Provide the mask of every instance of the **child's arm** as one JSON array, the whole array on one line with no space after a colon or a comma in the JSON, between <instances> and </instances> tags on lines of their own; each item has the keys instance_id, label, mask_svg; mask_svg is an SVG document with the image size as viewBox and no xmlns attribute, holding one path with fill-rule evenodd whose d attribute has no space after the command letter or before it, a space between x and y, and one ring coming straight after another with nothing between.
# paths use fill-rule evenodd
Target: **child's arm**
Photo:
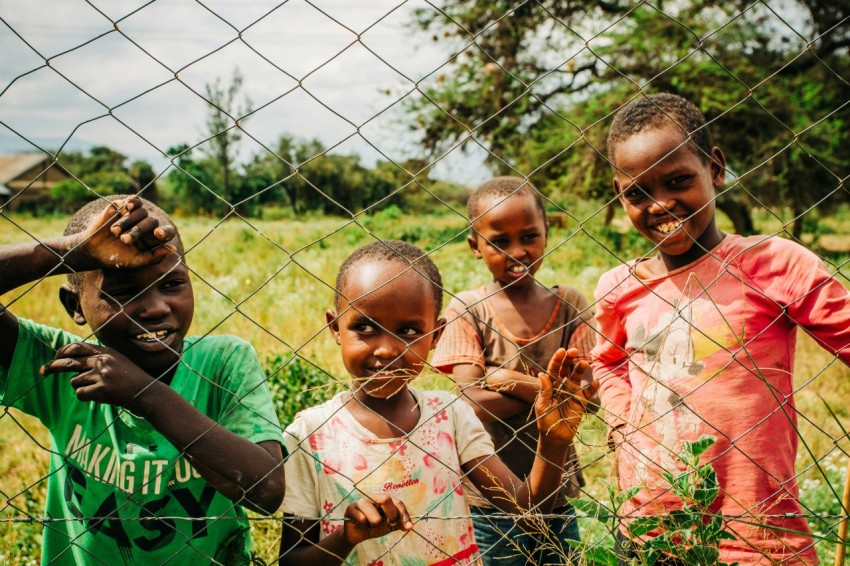
<instances>
[{"instance_id":1,"label":"child's arm","mask_svg":"<svg viewBox=\"0 0 850 566\"><path fill-rule=\"evenodd\" d=\"M451 371L456 383L458 395L464 398L469 402L478 418L483 422L492 422L510 417L528 411L529 404L534 400L528 401L504 393L497 390L482 387L482 379L485 375L485 369L480 366L472 364L458 364L451 367Z\"/></svg>"},{"instance_id":2,"label":"child's arm","mask_svg":"<svg viewBox=\"0 0 850 566\"><path fill-rule=\"evenodd\" d=\"M596 344L592 352L592 365L595 378L600 381L599 395L602 411L602 416L609 428L608 439L609 445L616 450L625 440L623 434L630 410L632 390L629 374L629 355L625 347L627 337L625 329L615 307L615 290L622 276L613 271L602 275L595 292L596 305L597 337Z\"/></svg>"},{"instance_id":3,"label":"child's arm","mask_svg":"<svg viewBox=\"0 0 850 566\"><path fill-rule=\"evenodd\" d=\"M271 441L255 444L220 425L192 405L171 387L159 380L153 378L120 353L108 347L85 343L74 343L59 349L54 360L43 366L41 373L45 375L66 372L79 372L70 381L80 401L93 401L123 407L144 418L178 449L189 457L196 470L217 490L230 499L261 513L273 514L281 504L284 493L284 479L281 447L277 442Z\"/></svg>"},{"instance_id":4,"label":"child's arm","mask_svg":"<svg viewBox=\"0 0 850 566\"><path fill-rule=\"evenodd\" d=\"M539 374L540 392L534 403L539 433L537 453L530 474L525 482L520 481L507 467L497 455L475 459L461 466L468 477L492 504L505 512L520 513L532 509L547 511L553 507L563 473L566 454L582 418L586 406L595 393L595 383L589 387L582 386L582 377L588 369L587 361L576 361L578 351L559 349L550 361L547 373Z\"/></svg>"},{"instance_id":5,"label":"child's arm","mask_svg":"<svg viewBox=\"0 0 850 566\"><path fill-rule=\"evenodd\" d=\"M113 202L94 218L86 230L77 234L47 239L39 242L30 242L0 246L0 295L47 276L107 268L124 267L132 268L157 263L174 251L165 245L177 234L173 226L160 226L155 218L149 216L139 197L131 197ZM0 306L0 365L8 368L17 342L18 329L16 317Z\"/></svg>"},{"instance_id":6,"label":"child's arm","mask_svg":"<svg viewBox=\"0 0 850 566\"><path fill-rule=\"evenodd\" d=\"M341 564L352 551L356 545L366 540L383 536L395 530L410 531L413 527L412 521L403 503L390 495L382 494L358 500L347 507L343 526L321 540L319 534L320 521L298 520L288 515L284 517L280 551L280 565L288 565L334 566Z\"/></svg>"}]
</instances>

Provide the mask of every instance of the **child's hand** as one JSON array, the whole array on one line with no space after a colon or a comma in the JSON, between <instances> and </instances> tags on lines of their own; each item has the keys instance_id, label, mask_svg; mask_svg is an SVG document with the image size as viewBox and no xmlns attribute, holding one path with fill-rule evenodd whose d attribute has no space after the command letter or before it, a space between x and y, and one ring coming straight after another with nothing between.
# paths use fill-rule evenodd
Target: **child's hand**
<instances>
[{"instance_id":1,"label":"child's hand","mask_svg":"<svg viewBox=\"0 0 850 566\"><path fill-rule=\"evenodd\" d=\"M175 251L174 247L164 245L176 236L176 229L170 225L160 226L159 220L149 215L140 198L134 196L112 202L93 218L87 229L76 235L79 241L77 247L71 252L81 265L81 269L94 269L135 268L156 263Z\"/></svg>"},{"instance_id":2,"label":"child's hand","mask_svg":"<svg viewBox=\"0 0 850 566\"><path fill-rule=\"evenodd\" d=\"M383 494L361 499L349 505L345 511L344 533L346 541L351 545L355 545L366 540L383 536L395 530L411 531L413 524L405 506L402 502L391 496Z\"/></svg>"},{"instance_id":3,"label":"child's hand","mask_svg":"<svg viewBox=\"0 0 850 566\"><path fill-rule=\"evenodd\" d=\"M585 361L577 361L578 351L574 348L567 350L560 348L553 356L549 363L546 373L539 373L540 393L535 402L535 410L537 417L537 424L542 438L553 441L569 442L573 439L589 402L595 395L598 388L598 382L594 381L591 385L582 387L582 377L590 365Z\"/></svg>"},{"instance_id":4,"label":"child's hand","mask_svg":"<svg viewBox=\"0 0 850 566\"><path fill-rule=\"evenodd\" d=\"M44 376L71 371L78 374L69 380L76 391L77 398L81 401L93 401L133 409L134 404L138 402L140 394L154 383L154 379L123 355L113 349L88 343L79 342L64 346L58 350L54 359L41 367L40 372Z\"/></svg>"}]
</instances>

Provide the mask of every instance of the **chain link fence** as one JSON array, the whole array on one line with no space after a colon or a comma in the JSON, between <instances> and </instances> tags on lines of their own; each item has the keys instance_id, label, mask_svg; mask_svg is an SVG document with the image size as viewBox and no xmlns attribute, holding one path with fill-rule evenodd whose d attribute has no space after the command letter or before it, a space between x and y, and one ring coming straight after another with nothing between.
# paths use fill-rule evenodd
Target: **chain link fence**
<instances>
[{"instance_id":1,"label":"chain link fence","mask_svg":"<svg viewBox=\"0 0 850 566\"><path fill-rule=\"evenodd\" d=\"M97 196L135 192L162 204L180 228L195 293L193 336L236 335L253 344L283 428L302 410L334 398L340 403L308 431L299 448L315 459L347 413L352 385L329 330L338 266L356 247L375 241L404 240L422 248L441 270L449 318L466 317L515 350L493 368L535 374L531 350L565 345L591 313L606 313L588 339L600 345L602 406L586 417L575 440L576 462L564 479L577 517L578 539L563 548L564 501L553 512L477 516L493 528L470 537L468 510L458 514L454 494L471 492L465 473L423 439L466 402L508 441L496 451L527 472L535 445L531 404L510 387L489 391L509 399L518 418L503 418L469 393L482 381L457 379L430 366L413 382L422 419L378 461L367 461L360 446L348 445L313 465L315 476L342 475L348 487L297 524L313 542L340 529L347 504L376 491L418 499L411 532L392 534L355 556L363 564L465 564L501 537L519 564L718 563L716 548L735 548L744 563L843 563L847 522L848 419L847 314L823 297L823 290L849 285L850 209L847 189L850 13L844 2L758 2L719 6L698 2L378 2L358 7L345 2L156 0L137 2L0 2L3 86L0 91L2 243L42 241L62 234L68 211ZM179 540L173 562L241 563L224 540L215 556L195 546L215 524L232 520L231 509L207 514L203 497L181 500L185 514L162 515L148 491L180 499L180 483L197 473L180 452L133 476L129 449L109 456L83 427L70 447L52 445L48 429L24 411L6 407L0 418L0 562L25 565L40 560L44 533L73 521L127 549L126 562ZM720 229L747 236L717 267L666 286L630 277L628 261L657 251L632 228L613 191L604 140L614 115L628 102L658 91L676 92L698 104L727 158L726 184L716 194ZM469 188L494 175L516 175L540 191L547 212L548 242L534 275L559 306L540 332L489 312L493 291L482 291L493 277L467 247ZM64 277L44 277L4 295L2 305L20 317L93 338L68 318L57 299ZM248 513L255 564L278 559L283 513ZM45 512L47 496L73 503L98 482L119 486L92 517L57 517ZM795 240L819 255L827 277L812 284L813 268L796 254L788 271L771 272L747 254L769 248L773 257L800 253L781 242ZM406 467L413 454L443 471L426 485ZM406 536L416 540L423 556L400 558L398 545ZM66 484L51 486L50 457L68 470ZM56 552L56 564L73 561L68 547ZM564 298L564 285L577 289L577 298ZM805 327L795 344L792 322ZM809 287L781 303L796 285ZM457 540L442 538L446 521ZM438 392L466 393L464 402ZM288 497L300 488L287 477ZM86 563L109 561L91 552Z\"/></svg>"}]
</instances>

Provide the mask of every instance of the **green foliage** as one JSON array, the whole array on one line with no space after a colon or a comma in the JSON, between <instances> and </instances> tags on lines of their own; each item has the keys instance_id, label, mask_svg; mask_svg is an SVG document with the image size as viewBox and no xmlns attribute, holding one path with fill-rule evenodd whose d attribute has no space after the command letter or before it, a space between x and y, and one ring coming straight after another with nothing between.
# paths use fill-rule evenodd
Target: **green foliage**
<instances>
[{"instance_id":1,"label":"green foliage","mask_svg":"<svg viewBox=\"0 0 850 566\"><path fill-rule=\"evenodd\" d=\"M105 146L95 146L90 149L88 155L78 152L63 153L59 157L60 164L75 177L54 185L51 190L52 206L46 207L70 213L75 211L83 204L99 196L134 193L139 194L152 200L157 200L155 178L152 167L144 161L136 161L129 167L125 166L126 156Z\"/></svg>"},{"instance_id":2,"label":"green foliage","mask_svg":"<svg viewBox=\"0 0 850 566\"><path fill-rule=\"evenodd\" d=\"M330 398L337 392L342 390L342 385L318 366L305 360L292 352L283 356L278 355L267 359L264 366L275 409L283 427L288 426L299 411L321 403Z\"/></svg>"},{"instance_id":3,"label":"green foliage","mask_svg":"<svg viewBox=\"0 0 850 566\"><path fill-rule=\"evenodd\" d=\"M839 450L835 450L819 463L813 477L806 478L802 481L800 489L801 497L801 504L806 513L812 516L808 519L814 536L821 537L828 543L817 544L818 555L823 563L833 562L834 543L838 540L838 523L835 518L843 513L840 499L846 466L846 456Z\"/></svg>"},{"instance_id":4,"label":"green foliage","mask_svg":"<svg viewBox=\"0 0 850 566\"><path fill-rule=\"evenodd\" d=\"M639 539L653 531L657 531L657 535L635 546L638 557L631 564L652 566L665 554L672 555L686 564L698 566L734 566L719 561L719 544L721 540L732 540L736 537L726 530L722 514L713 512L709 508L718 495L719 487L715 471L710 464L699 466L700 456L716 441L715 437L704 435L694 442L684 442L678 459L684 466L684 471L675 476L666 471L662 475L671 487L671 491L682 501L682 507L661 515L640 517L628 523L629 534L634 539ZM573 505L586 515L608 524L612 531L616 528L623 505L640 491L639 486L619 493L609 485L610 507L596 501L574 500ZM600 545L588 546L585 556L587 564L600 565L616 564L620 558L613 548Z\"/></svg>"},{"instance_id":5,"label":"green foliage","mask_svg":"<svg viewBox=\"0 0 850 566\"><path fill-rule=\"evenodd\" d=\"M530 175L533 182L548 195L611 199L605 137L614 111L641 93L668 91L688 97L704 111L733 171L742 173L741 186L733 188L728 196L749 201L751 195L768 206L790 206L796 219L812 206L826 210L850 199L839 183L849 172L845 149L850 141L850 108L845 104L850 96L850 59L847 55L849 5L826 0L792 1L775 13L758 4L743 10L741 4L709 2L642 4L616 2L496 3L477 0L457 0L437 11L426 7L416 12L415 24L440 43L457 46L458 52L444 73L422 85L424 96L405 101L417 119L411 128L423 134L425 149L435 156L472 135L491 152L488 158L493 172Z\"/></svg>"}]
</instances>

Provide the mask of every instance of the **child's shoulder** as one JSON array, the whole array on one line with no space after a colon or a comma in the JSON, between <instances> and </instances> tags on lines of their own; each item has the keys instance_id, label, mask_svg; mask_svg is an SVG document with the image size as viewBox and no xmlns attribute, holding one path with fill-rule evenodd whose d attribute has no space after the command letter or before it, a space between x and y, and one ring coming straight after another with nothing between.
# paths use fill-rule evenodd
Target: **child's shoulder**
<instances>
[{"instance_id":1,"label":"child's shoulder","mask_svg":"<svg viewBox=\"0 0 850 566\"><path fill-rule=\"evenodd\" d=\"M561 299L574 304L578 302L586 302L584 293L578 289L569 285L559 284L553 288Z\"/></svg>"},{"instance_id":2,"label":"child's shoulder","mask_svg":"<svg viewBox=\"0 0 850 566\"><path fill-rule=\"evenodd\" d=\"M793 269L809 269L821 267L822 263L819 257L810 250L797 242L774 235L759 235L746 237L735 235L730 235L724 240L721 255L724 262L730 264L738 266L742 271L752 274L756 272L777 273L786 273Z\"/></svg>"},{"instance_id":3,"label":"child's shoulder","mask_svg":"<svg viewBox=\"0 0 850 566\"><path fill-rule=\"evenodd\" d=\"M469 289L458 292L454 294L449 303L447 310L461 312L482 304L486 301L487 296L484 285L473 289Z\"/></svg>"},{"instance_id":4,"label":"child's shoulder","mask_svg":"<svg viewBox=\"0 0 850 566\"><path fill-rule=\"evenodd\" d=\"M81 342L93 342L93 339L82 337L60 328L51 326L21 317L15 317L18 328L18 335L15 349L34 354L42 350L51 358L59 348L72 343ZM38 360L39 364L44 362Z\"/></svg>"},{"instance_id":5,"label":"child's shoulder","mask_svg":"<svg viewBox=\"0 0 850 566\"><path fill-rule=\"evenodd\" d=\"M307 430L311 432L322 424L330 421L335 416L341 414L344 409L345 399L342 397L347 394L344 392L339 392L331 398L319 404L303 409L296 414L291 424L286 427L287 432L293 433L295 431L301 429Z\"/></svg>"},{"instance_id":6,"label":"child's shoulder","mask_svg":"<svg viewBox=\"0 0 850 566\"><path fill-rule=\"evenodd\" d=\"M226 360L232 356L252 357L256 358L256 353L251 343L244 339L235 335L223 334L211 335L191 336L184 338L184 355L195 355L210 356L214 357L220 361Z\"/></svg>"},{"instance_id":7,"label":"child's shoulder","mask_svg":"<svg viewBox=\"0 0 850 566\"><path fill-rule=\"evenodd\" d=\"M423 416L426 420L437 414L437 422L443 419L450 419L456 421L459 419L463 421L468 418L467 413L474 414L470 405L451 392L444 390L420 390L409 386L409 389L416 399L420 406Z\"/></svg>"}]
</instances>

